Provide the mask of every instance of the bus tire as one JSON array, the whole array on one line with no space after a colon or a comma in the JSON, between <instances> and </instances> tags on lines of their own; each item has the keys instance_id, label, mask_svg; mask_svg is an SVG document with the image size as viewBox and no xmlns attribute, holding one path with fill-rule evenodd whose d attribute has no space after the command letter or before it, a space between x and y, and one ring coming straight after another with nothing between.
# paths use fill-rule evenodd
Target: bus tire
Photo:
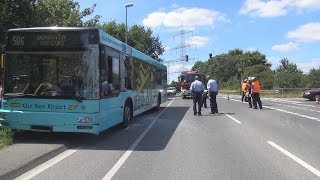
<instances>
[{"instance_id":1,"label":"bus tire","mask_svg":"<svg viewBox=\"0 0 320 180\"><path fill-rule=\"evenodd\" d=\"M121 125L122 128L127 128L130 120L132 119L132 107L130 103L130 102L127 101L125 104L123 114L123 121Z\"/></svg>"}]
</instances>

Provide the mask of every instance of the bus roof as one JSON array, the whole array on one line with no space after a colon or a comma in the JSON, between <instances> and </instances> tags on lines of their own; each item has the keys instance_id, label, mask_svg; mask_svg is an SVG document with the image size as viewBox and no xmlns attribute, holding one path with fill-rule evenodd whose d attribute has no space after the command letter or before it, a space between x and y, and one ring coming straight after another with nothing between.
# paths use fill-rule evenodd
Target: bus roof
<instances>
[{"instance_id":1,"label":"bus roof","mask_svg":"<svg viewBox=\"0 0 320 180\"><path fill-rule=\"evenodd\" d=\"M182 71L181 74L201 74L201 72L197 71Z\"/></svg>"},{"instance_id":2,"label":"bus roof","mask_svg":"<svg viewBox=\"0 0 320 180\"><path fill-rule=\"evenodd\" d=\"M100 43L104 44L124 53L148 63L158 67L162 69L167 69L167 67L161 63L147 55L136 49L128 45L112 36L105 32L97 28L89 27L36 27L32 28L23 28L9 29L8 32L35 32L56 31L94 31L99 32Z\"/></svg>"}]
</instances>

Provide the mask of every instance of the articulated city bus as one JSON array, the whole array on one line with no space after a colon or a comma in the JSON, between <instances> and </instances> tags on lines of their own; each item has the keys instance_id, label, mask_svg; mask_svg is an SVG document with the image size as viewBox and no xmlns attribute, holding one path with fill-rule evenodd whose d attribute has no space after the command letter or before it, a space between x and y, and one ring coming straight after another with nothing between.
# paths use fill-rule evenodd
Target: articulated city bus
<instances>
[{"instance_id":1,"label":"articulated city bus","mask_svg":"<svg viewBox=\"0 0 320 180\"><path fill-rule=\"evenodd\" d=\"M78 132L98 134L104 130L121 123L123 127L127 126L131 118L136 115L151 109L159 109L161 103L166 102L167 70L166 66L104 32L95 28L49 28L30 28L12 29L7 32L7 40L5 50L4 93L0 115L0 121L1 125L12 129L59 132Z\"/></svg>"}]
</instances>

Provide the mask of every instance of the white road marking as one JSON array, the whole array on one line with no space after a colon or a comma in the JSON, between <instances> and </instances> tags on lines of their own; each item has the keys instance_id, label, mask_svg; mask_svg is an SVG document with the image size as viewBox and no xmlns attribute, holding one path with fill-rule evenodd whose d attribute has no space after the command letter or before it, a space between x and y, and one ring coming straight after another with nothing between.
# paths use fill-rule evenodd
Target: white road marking
<instances>
[{"instance_id":1,"label":"white road marking","mask_svg":"<svg viewBox=\"0 0 320 180\"><path fill-rule=\"evenodd\" d=\"M67 150L61 153L55 157L47 161L40 165L25 173L14 179L17 180L28 180L32 178L49 168L58 163L69 156L78 151L78 149L82 149L81 148L80 146L79 148ZM147 129L149 130L154 123L158 118L164 111L164 109L155 119L149 126ZM143 133L144 135L148 132L145 130L129 149L134 145L141 136ZM166 106L169 107L175 98ZM142 137L138 143L137 144L140 142L143 137Z\"/></svg>"},{"instance_id":2,"label":"white road marking","mask_svg":"<svg viewBox=\"0 0 320 180\"><path fill-rule=\"evenodd\" d=\"M284 110L271 107L267 106L262 106L265 108L267 108L282 112L289 114L295 115L298 116L305 118L312 119L313 120L320 121L320 119L318 118L313 117L305 115L304 115L297 113L289 111Z\"/></svg>"},{"instance_id":3,"label":"white road marking","mask_svg":"<svg viewBox=\"0 0 320 180\"><path fill-rule=\"evenodd\" d=\"M271 146L275 148L284 154L289 157L293 160L301 165L305 168L312 172L313 173L317 176L320 177L320 171L315 168L302 160L296 156L292 154L275 143L271 141L267 141L267 143L271 145Z\"/></svg>"},{"instance_id":4,"label":"white road marking","mask_svg":"<svg viewBox=\"0 0 320 180\"><path fill-rule=\"evenodd\" d=\"M300 106L310 107L315 108L319 108L319 107L315 105L305 104L302 102L293 101L285 100L276 99L268 98L262 98L262 100L270 101L272 102L283 103L292 104Z\"/></svg>"},{"instance_id":5,"label":"white road marking","mask_svg":"<svg viewBox=\"0 0 320 180\"><path fill-rule=\"evenodd\" d=\"M271 107L264 105L262 106L265 108L267 108L282 112L289 114L295 115L298 116L309 119L314 120L319 122L320 120L319 118L309 116L300 114L298 113L293 112L284 110L283 109L279 109ZM241 102L240 100L233 99L229 99L233 101ZM244 103L245 103L247 102L242 102Z\"/></svg>"},{"instance_id":6,"label":"white road marking","mask_svg":"<svg viewBox=\"0 0 320 180\"><path fill-rule=\"evenodd\" d=\"M61 161L67 157L71 155L77 151L77 149L73 149L75 150L67 150L63 152L55 157L42 164L27 172L23 174L16 178L14 179L17 180L28 180L34 177L47 169Z\"/></svg>"},{"instance_id":7,"label":"white road marking","mask_svg":"<svg viewBox=\"0 0 320 180\"><path fill-rule=\"evenodd\" d=\"M140 142L148 132L160 116L164 113L166 109L165 109L160 113L158 114L150 124L144 131L135 141L129 148L122 156L117 162L111 169L103 178L103 180L110 180L117 172L125 162L130 155L138 145ZM170 100L172 101L165 107L167 108L170 106L175 99Z\"/></svg>"},{"instance_id":8,"label":"white road marking","mask_svg":"<svg viewBox=\"0 0 320 180\"><path fill-rule=\"evenodd\" d=\"M294 104L301 104L304 102L296 101L287 100L275 98L264 98L262 99L267 100L279 102L284 102Z\"/></svg>"},{"instance_id":9,"label":"white road marking","mask_svg":"<svg viewBox=\"0 0 320 180\"><path fill-rule=\"evenodd\" d=\"M298 109L312 112L316 112L320 113L320 111L316 110L309 109L302 107L297 107L292 105L282 104L277 103L273 102L268 102L270 103L282 106L290 107Z\"/></svg>"},{"instance_id":10,"label":"white road marking","mask_svg":"<svg viewBox=\"0 0 320 180\"><path fill-rule=\"evenodd\" d=\"M225 114L225 115L234 121L239 124L241 124L243 123L239 121L233 117L227 114Z\"/></svg>"}]
</instances>

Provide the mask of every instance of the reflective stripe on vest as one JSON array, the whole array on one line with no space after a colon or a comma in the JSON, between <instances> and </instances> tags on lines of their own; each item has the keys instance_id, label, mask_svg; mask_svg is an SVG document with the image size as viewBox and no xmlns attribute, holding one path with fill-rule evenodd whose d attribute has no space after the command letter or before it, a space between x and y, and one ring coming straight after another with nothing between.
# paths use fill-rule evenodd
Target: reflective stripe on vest
<instances>
[{"instance_id":1,"label":"reflective stripe on vest","mask_svg":"<svg viewBox=\"0 0 320 180\"><path fill-rule=\"evenodd\" d=\"M255 81L253 82L252 83L252 87L253 93L260 93L260 82L259 81Z\"/></svg>"}]
</instances>

